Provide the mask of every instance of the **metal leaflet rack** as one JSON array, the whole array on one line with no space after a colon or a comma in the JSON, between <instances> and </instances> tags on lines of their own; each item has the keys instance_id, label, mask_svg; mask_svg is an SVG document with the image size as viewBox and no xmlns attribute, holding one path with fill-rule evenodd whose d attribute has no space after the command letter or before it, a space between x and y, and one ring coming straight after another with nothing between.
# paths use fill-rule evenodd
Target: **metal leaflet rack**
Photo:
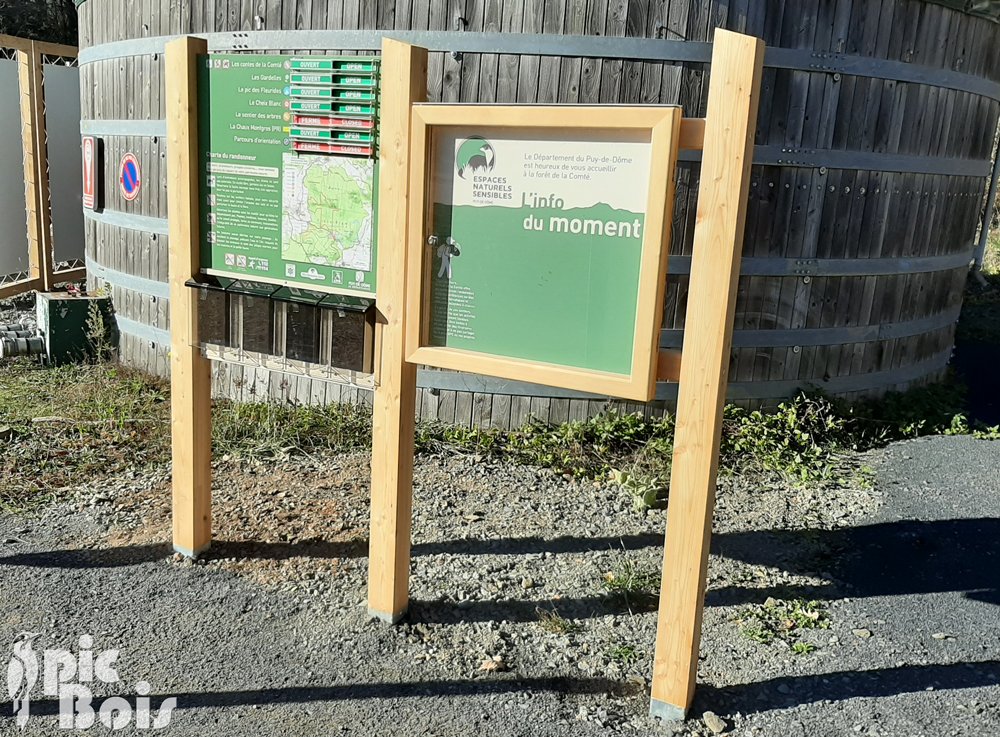
<instances>
[{"instance_id":1,"label":"metal leaflet rack","mask_svg":"<svg viewBox=\"0 0 1000 737\"><path fill-rule=\"evenodd\" d=\"M199 347L206 358L286 372L366 389L374 388L374 335L375 313L373 300L247 280L204 275L186 282L187 286L199 290Z\"/></svg>"}]
</instances>

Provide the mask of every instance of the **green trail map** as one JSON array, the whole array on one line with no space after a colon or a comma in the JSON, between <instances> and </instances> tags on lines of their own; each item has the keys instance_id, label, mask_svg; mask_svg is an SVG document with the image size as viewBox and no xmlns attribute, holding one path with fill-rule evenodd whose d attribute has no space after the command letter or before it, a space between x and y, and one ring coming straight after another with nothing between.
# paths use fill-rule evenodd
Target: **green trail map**
<instances>
[{"instance_id":1,"label":"green trail map","mask_svg":"<svg viewBox=\"0 0 1000 737\"><path fill-rule=\"evenodd\" d=\"M282 244L282 259L331 267L368 271L372 270L372 252L374 165L370 160L341 157L307 157L286 153L284 163Z\"/></svg>"},{"instance_id":2,"label":"green trail map","mask_svg":"<svg viewBox=\"0 0 1000 737\"><path fill-rule=\"evenodd\" d=\"M210 275L365 297L376 294L377 234L377 124L378 66L376 58L311 56L307 58L272 55L208 54L199 63L199 140L200 152L201 268Z\"/></svg>"}]
</instances>

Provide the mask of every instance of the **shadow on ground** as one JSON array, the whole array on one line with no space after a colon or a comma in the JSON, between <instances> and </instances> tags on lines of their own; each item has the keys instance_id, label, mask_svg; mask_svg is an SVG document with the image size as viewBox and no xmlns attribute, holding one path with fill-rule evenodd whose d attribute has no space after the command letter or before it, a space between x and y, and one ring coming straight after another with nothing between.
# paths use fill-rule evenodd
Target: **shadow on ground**
<instances>
[{"instance_id":1,"label":"shadow on ground","mask_svg":"<svg viewBox=\"0 0 1000 737\"><path fill-rule=\"evenodd\" d=\"M997 367L1000 363L1000 345L975 341L959 341L956 346L954 361L955 369L967 388L967 399L970 417L989 426L1000 424L1000 385L997 381Z\"/></svg>"},{"instance_id":2,"label":"shadow on ground","mask_svg":"<svg viewBox=\"0 0 1000 737\"><path fill-rule=\"evenodd\" d=\"M983 517L922 522L907 520L833 530L776 530L727 533L714 536L714 552L728 558L828 580L825 586L768 588L724 587L708 592L708 606L762 603L767 597L854 598L956 592L978 602L1000 605L1000 519ZM757 713L828 700L839 701L856 697L879 697L924 691L985 687L1000 684L1000 660L919 665L783 677L726 687L700 686L692 714L708 708L731 713ZM179 708L369 699L387 700L421 696L467 696L518 691L556 691L572 694L618 691L629 686L605 679L507 679L499 681L469 680L361 684L178 694ZM659 549L663 538L653 534L621 537L542 539L537 537L491 540L457 540L414 545L415 557L444 554L472 556L485 554L576 553L585 551ZM173 553L168 544L97 549L71 549L0 556L0 566L75 569L131 566L165 559ZM523 600L455 602L413 600L408 617L411 622L535 621L545 601ZM282 559L298 556L363 558L367 552L366 539L341 542L312 541L295 544L219 541L209 557ZM600 616L623 604L604 595L553 600L561 616L580 620ZM58 701L32 702L33 714L57 714ZM0 704L0 714L10 715L10 709Z\"/></svg>"},{"instance_id":3,"label":"shadow on ground","mask_svg":"<svg viewBox=\"0 0 1000 737\"><path fill-rule=\"evenodd\" d=\"M740 712L748 714L788 708L826 700L839 701L860 697L869 698L885 697L931 690L948 690L996 686L1000 681L1000 660L986 660L947 664L915 665L858 671L847 671L801 676L786 676L728 687L699 686L691 712L698 713L706 709L719 709L721 704L728 713Z\"/></svg>"},{"instance_id":4,"label":"shadow on ground","mask_svg":"<svg viewBox=\"0 0 1000 737\"><path fill-rule=\"evenodd\" d=\"M177 709L309 703L375 699L381 700L426 697L455 697L550 692L572 695L609 693L619 695L636 694L638 686L602 678L519 678L509 677L474 680L453 680L388 683L360 683L331 686L272 688L268 689L213 692L193 692L149 696L154 711L158 710L165 698L177 698ZM31 700L30 709L32 717L59 715L59 699ZM4 719L12 719L12 703L0 703L0 723ZM134 699L134 694L120 694L127 701ZM103 696L94 701L104 701Z\"/></svg>"},{"instance_id":5,"label":"shadow on ground","mask_svg":"<svg viewBox=\"0 0 1000 737\"><path fill-rule=\"evenodd\" d=\"M773 530L719 534L712 540L715 553L752 564L779 568L794 574L818 576L829 580L828 585L763 588L725 587L708 591L707 606L719 606L763 602L768 596L826 598L837 596L867 597L961 591L973 600L1000 603L1000 518L973 518L932 521L901 521L832 530ZM662 538L656 534L597 538L525 538L447 541L414 545L414 556L443 554L462 555L494 554L519 555L549 551L557 554L609 550L634 550L662 546ZM0 566L24 566L68 569L128 566L162 560L173 553L169 545L161 544L99 549L73 549L0 556ZM217 542L208 555L209 559L231 557L278 560L299 556L323 558L363 558L367 552L366 539L339 542L316 541L295 543ZM414 602L410 617L423 621L490 620L535 620L537 601L466 602L460 605L443 602ZM559 600L563 616L591 616L606 609L606 596Z\"/></svg>"}]
</instances>

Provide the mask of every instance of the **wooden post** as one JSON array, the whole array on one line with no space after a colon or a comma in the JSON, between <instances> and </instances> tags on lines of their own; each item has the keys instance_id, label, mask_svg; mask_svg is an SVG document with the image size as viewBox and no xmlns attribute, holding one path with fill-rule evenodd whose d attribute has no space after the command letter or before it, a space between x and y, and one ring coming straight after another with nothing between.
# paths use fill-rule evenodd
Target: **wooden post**
<instances>
[{"instance_id":1,"label":"wooden post","mask_svg":"<svg viewBox=\"0 0 1000 737\"><path fill-rule=\"evenodd\" d=\"M29 251L29 275L41 291L48 291L52 288L54 266L51 236L51 220L43 90L42 61L36 42L21 42L25 45L17 50L22 130L23 163Z\"/></svg>"},{"instance_id":2,"label":"wooden post","mask_svg":"<svg viewBox=\"0 0 1000 737\"><path fill-rule=\"evenodd\" d=\"M167 115L170 327L173 529L173 544L176 551L193 558L208 548L211 541L211 403L210 362L202 356L198 343L198 293L184 284L200 271L199 164L197 64L199 55L207 54L207 43L201 39L186 37L168 43L166 49L166 111Z\"/></svg>"},{"instance_id":3,"label":"wooden post","mask_svg":"<svg viewBox=\"0 0 1000 737\"><path fill-rule=\"evenodd\" d=\"M715 34L708 103L687 312L680 371L676 426L651 699L651 715L663 719L683 719L692 701L696 681L707 566L714 506L723 411L727 384L733 326L764 47L758 38L717 29Z\"/></svg>"},{"instance_id":4,"label":"wooden post","mask_svg":"<svg viewBox=\"0 0 1000 737\"><path fill-rule=\"evenodd\" d=\"M404 349L406 292L405 287L406 238L408 231L411 105L426 100L427 49L388 39L383 41L380 129L380 164L377 284L377 304L381 334L378 380L374 396L369 581L369 611L378 618L395 623L405 614L408 604L416 383L416 366L405 362Z\"/></svg>"}]
</instances>

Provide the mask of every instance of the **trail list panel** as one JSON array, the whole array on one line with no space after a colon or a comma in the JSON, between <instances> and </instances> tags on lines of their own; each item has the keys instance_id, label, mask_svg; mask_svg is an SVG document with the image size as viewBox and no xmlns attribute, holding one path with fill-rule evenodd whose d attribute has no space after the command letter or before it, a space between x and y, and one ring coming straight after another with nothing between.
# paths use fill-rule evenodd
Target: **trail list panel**
<instances>
[{"instance_id":1,"label":"trail list panel","mask_svg":"<svg viewBox=\"0 0 1000 737\"><path fill-rule=\"evenodd\" d=\"M502 128L468 130L449 126L434 131L435 162L431 183L433 234L428 245L430 291L429 346L451 348L625 375L630 373L635 341L637 302L651 160L650 132L584 130L548 132Z\"/></svg>"},{"instance_id":2,"label":"trail list panel","mask_svg":"<svg viewBox=\"0 0 1000 737\"><path fill-rule=\"evenodd\" d=\"M199 139L201 150L202 270L212 274L303 286L317 290L368 296L375 294L377 162L379 59L368 57L306 57L209 54L200 66L199 93Z\"/></svg>"}]
</instances>

